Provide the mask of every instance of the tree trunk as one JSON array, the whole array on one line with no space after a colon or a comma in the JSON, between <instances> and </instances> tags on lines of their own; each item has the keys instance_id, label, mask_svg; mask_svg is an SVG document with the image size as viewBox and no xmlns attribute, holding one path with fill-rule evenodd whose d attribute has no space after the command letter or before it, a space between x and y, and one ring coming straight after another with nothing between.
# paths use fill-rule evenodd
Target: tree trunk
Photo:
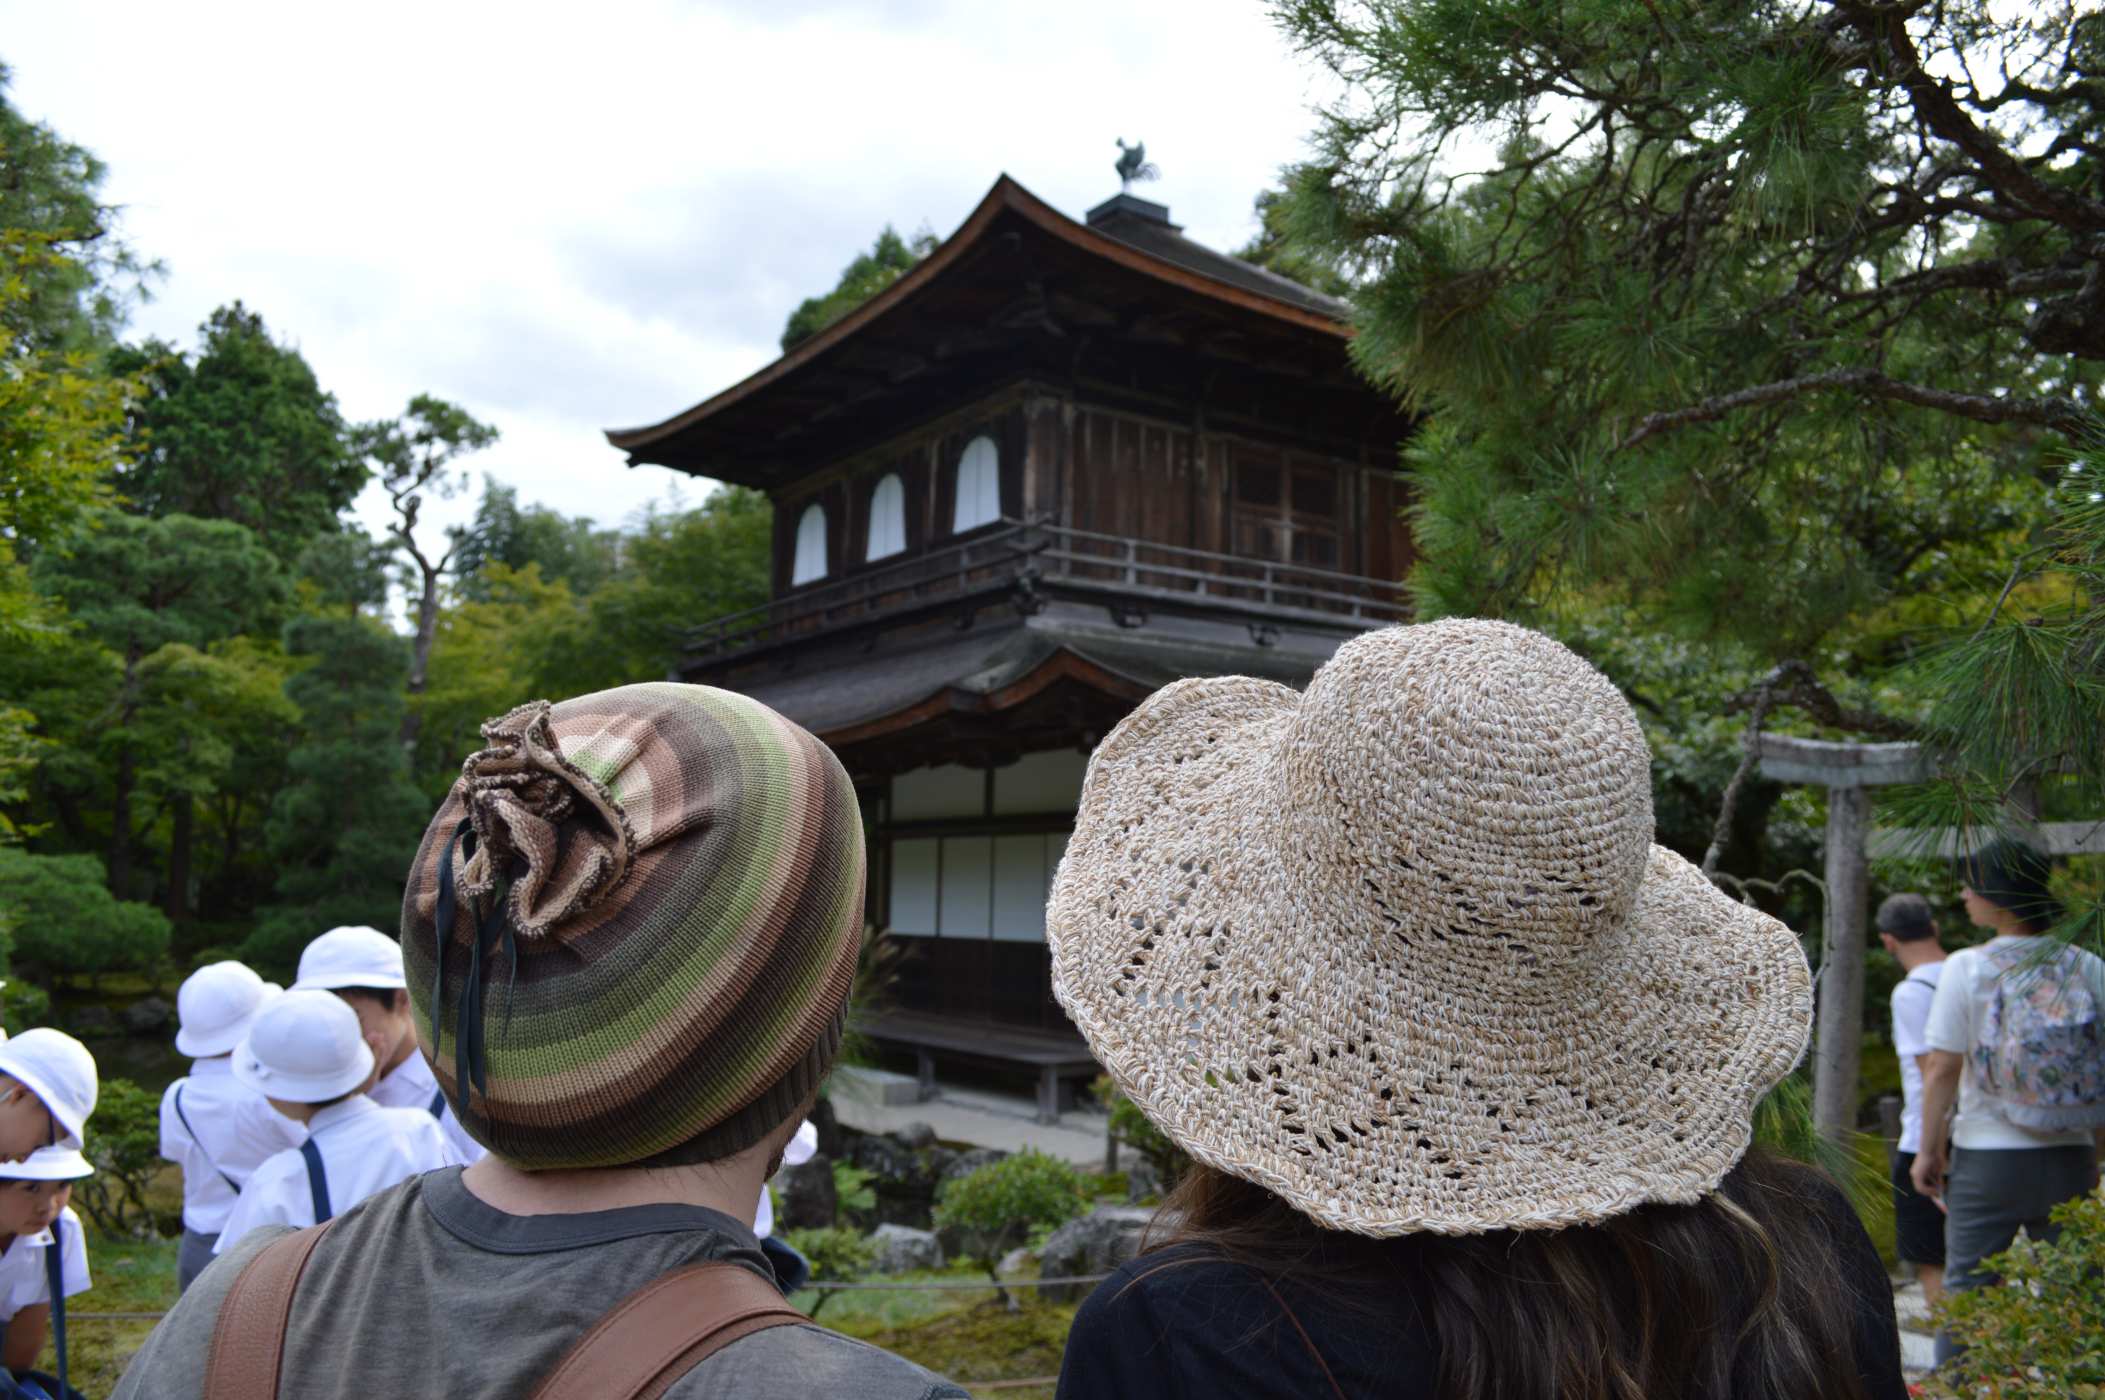
<instances>
[{"instance_id":1,"label":"tree trunk","mask_svg":"<svg viewBox=\"0 0 2105 1400\"><path fill-rule=\"evenodd\" d=\"M121 900L131 896L133 831L131 812L132 797L136 781L134 753L126 744L118 749L112 801L112 818L107 875L110 891Z\"/></svg>"},{"instance_id":2,"label":"tree trunk","mask_svg":"<svg viewBox=\"0 0 2105 1400\"><path fill-rule=\"evenodd\" d=\"M1855 1128L1862 1034L1868 885L1865 848L1870 806L1868 790L1862 787L1832 787L1828 789L1825 874L1827 892L1814 1059L1814 1115L1816 1128L1831 1144L1844 1145Z\"/></svg>"},{"instance_id":3,"label":"tree trunk","mask_svg":"<svg viewBox=\"0 0 2105 1400\"><path fill-rule=\"evenodd\" d=\"M400 732L400 738L406 753L412 756L421 731L421 713L414 702L427 688L429 658L434 643L438 609L437 589L440 571L420 556L415 557L423 579L407 689L411 702L405 713Z\"/></svg>"},{"instance_id":4,"label":"tree trunk","mask_svg":"<svg viewBox=\"0 0 2105 1400\"><path fill-rule=\"evenodd\" d=\"M188 918L193 846L195 837L195 801L188 794L178 794L172 799L171 828L167 873L168 883L163 910L172 921L180 921Z\"/></svg>"}]
</instances>

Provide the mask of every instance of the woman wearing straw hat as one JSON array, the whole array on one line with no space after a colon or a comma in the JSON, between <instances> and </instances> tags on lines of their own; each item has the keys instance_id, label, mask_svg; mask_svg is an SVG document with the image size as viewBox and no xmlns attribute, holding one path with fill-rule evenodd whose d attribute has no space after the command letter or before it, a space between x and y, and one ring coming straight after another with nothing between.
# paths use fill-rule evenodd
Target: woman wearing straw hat
<instances>
[{"instance_id":1,"label":"woman wearing straw hat","mask_svg":"<svg viewBox=\"0 0 2105 1400\"><path fill-rule=\"evenodd\" d=\"M1721 895L1693 866L1653 844L1648 750L1628 704L1608 681L1554 640L1501 623L1454 621L1381 631L1347 643L1301 693L1246 677L1182 681L1155 694L1109 736L1091 761L1075 832L1052 891L1048 922L1057 994L1121 1089L1193 1159L1161 1217L1169 1237L1101 1285L1075 1319L1061 1382L1062 1396L1237 1395L1507 1397L1901 1397L1890 1287L1877 1254L1841 1193L1815 1173L1749 1150L1754 1104L1798 1063L1809 1033L1810 972L1786 927Z\"/></svg>"}]
</instances>

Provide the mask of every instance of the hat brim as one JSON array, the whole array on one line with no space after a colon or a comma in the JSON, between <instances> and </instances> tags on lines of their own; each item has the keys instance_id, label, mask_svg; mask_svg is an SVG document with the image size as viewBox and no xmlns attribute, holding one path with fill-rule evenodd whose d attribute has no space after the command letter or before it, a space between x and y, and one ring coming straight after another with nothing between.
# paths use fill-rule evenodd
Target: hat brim
<instances>
[{"instance_id":1,"label":"hat brim","mask_svg":"<svg viewBox=\"0 0 2105 1400\"><path fill-rule=\"evenodd\" d=\"M79 1149L83 1146L83 1134L86 1118L68 1108L64 1097L54 1092L49 1081L37 1065L18 1063L7 1057L4 1046L0 1046L0 1073L15 1079L30 1091L43 1104L62 1134L55 1146Z\"/></svg>"},{"instance_id":2,"label":"hat brim","mask_svg":"<svg viewBox=\"0 0 2105 1400\"><path fill-rule=\"evenodd\" d=\"M312 990L335 991L354 988L365 988L385 990L406 990L409 984L402 972L381 973L346 970L319 973L295 980L289 990L300 991Z\"/></svg>"},{"instance_id":3,"label":"hat brim","mask_svg":"<svg viewBox=\"0 0 2105 1400\"><path fill-rule=\"evenodd\" d=\"M0 1164L0 1180L79 1180L94 1174L94 1168L78 1149L41 1149L24 1160Z\"/></svg>"},{"instance_id":4,"label":"hat brim","mask_svg":"<svg viewBox=\"0 0 2105 1400\"><path fill-rule=\"evenodd\" d=\"M1055 992L1113 1079L1150 1119L1198 1161L1264 1186L1323 1225L1375 1236L1544 1228L1598 1221L1652 1202L1692 1203L1714 1189L1749 1146L1753 1105L1803 1056L1811 1017L1811 973L1796 939L1784 925L1728 898L1683 859L1655 845L1630 919L1585 956L1546 969L1514 938L1441 955L1443 930L1399 931L1349 868L1310 874L1280 840L1285 797L1278 756L1301 699L1293 689L1245 677L1180 681L1151 697L1105 740L1090 763L1076 824L1047 906Z\"/></svg>"},{"instance_id":5,"label":"hat brim","mask_svg":"<svg viewBox=\"0 0 2105 1400\"><path fill-rule=\"evenodd\" d=\"M268 1098L291 1103L323 1103L346 1095L358 1089L372 1077L375 1061L370 1047L360 1042L360 1060L357 1066L331 1075L297 1075L275 1070L263 1064L245 1048L237 1049L231 1067L236 1081Z\"/></svg>"}]
</instances>

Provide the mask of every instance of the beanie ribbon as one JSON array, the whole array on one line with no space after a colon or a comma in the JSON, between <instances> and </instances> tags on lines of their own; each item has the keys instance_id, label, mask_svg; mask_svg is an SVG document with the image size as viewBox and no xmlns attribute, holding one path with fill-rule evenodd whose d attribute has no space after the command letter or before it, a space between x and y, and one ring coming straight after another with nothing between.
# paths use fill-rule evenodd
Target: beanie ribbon
<instances>
[{"instance_id":1,"label":"beanie ribbon","mask_svg":"<svg viewBox=\"0 0 2105 1400\"><path fill-rule=\"evenodd\" d=\"M470 961L455 1016L455 1091L465 1105L471 1085L487 1097L487 1057L482 969L483 947L495 931L509 963L506 1016L510 1016L511 992L516 983L519 957L512 921L505 917L504 890L493 886L488 906L476 921L470 948ZM470 863L476 855L477 837L470 819L463 818L450 836L441 858L435 916L434 983L431 1015L434 1058L439 1053L443 1038L442 1019L445 961L458 906L453 857L457 845Z\"/></svg>"}]
</instances>

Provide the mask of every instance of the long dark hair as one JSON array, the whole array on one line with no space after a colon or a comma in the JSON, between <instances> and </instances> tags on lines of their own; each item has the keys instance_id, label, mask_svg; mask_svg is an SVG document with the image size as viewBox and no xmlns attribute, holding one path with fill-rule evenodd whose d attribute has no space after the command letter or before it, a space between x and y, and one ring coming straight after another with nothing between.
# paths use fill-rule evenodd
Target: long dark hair
<instances>
[{"instance_id":1,"label":"long dark hair","mask_svg":"<svg viewBox=\"0 0 2105 1400\"><path fill-rule=\"evenodd\" d=\"M1326 1310L1365 1308L1392 1316L1399 1293L1410 1299L1437 1341L1439 1400L1511 1400L1515 1397L1555 1397L1559 1400L1656 1400L1660 1397L1791 1397L1795 1400L1865 1400L1851 1329L1856 1305L1838 1267L1834 1220L1820 1203L1840 1198L1814 1171L1756 1148L1727 1177L1719 1190L1695 1205L1650 1205L1592 1226L1454 1237L1423 1235L1376 1239L1324 1229L1258 1186L1196 1164L1185 1173L1158 1219L1173 1223L1149 1240L1149 1249L1191 1245L1161 1259L1162 1270L1211 1256L1248 1267L1272 1286L1320 1296Z\"/></svg>"}]
</instances>

